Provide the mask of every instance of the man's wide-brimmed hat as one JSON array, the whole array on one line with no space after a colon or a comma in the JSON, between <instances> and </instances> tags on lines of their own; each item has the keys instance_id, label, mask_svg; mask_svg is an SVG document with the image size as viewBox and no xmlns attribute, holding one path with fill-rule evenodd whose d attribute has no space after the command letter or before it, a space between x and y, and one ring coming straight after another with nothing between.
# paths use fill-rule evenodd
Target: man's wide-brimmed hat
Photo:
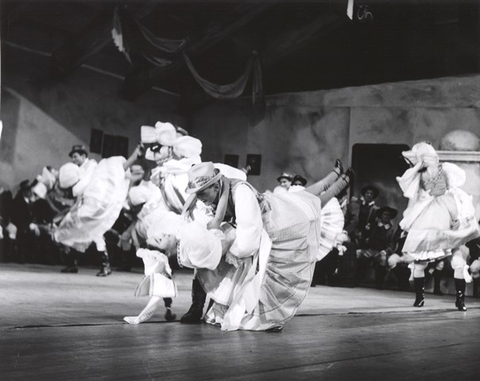
<instances>
[{"instance_id":1,"label":"man's wide-brimmed hat","mask_svg":"<svg viewBox=\"0 0 480 381\"><path fill-rule=\"evenodd\" d=\"M188 184L186 189L186 193L190 194L199 192L218 182L221 177L221 174L219 170L215 168L212 162L202 162L191 167L188 172Z\"/></svg>"},{"instance_id":2,"label":"man's wide-brimmed hat","mask_svg":"<svg viewBox=\"0 0 480 381\"><path fill-rule=\"evenodd\" d=\"M69 154L70 158L74 153L80 153L86 155L88 155L88 151L86 150L85 146L81 145L73 145L73 146Z\"/></svg>"},{"instance_id":3,"label":"man's wide-brimmed hat","mask_svg":"<svg viewBox=\"0 0 480 381\"><path fill-rule=\"evenodd\" d=\"M395 209L388 206L384 206L384 207L379 208L376 213L376 217L380 217L384 212L389 212L391 216L392 219L396 217L398 213L399 212Z\"/></svg>"},{"instance_id":4,"label":"man's wide-brimmed hat","mask_svg":"<svg viewBox=\"0 0 480 381\"><path fill-rule=\"evenodd\" d=\"M373 197L376 198L379 194L379 190L375 187L371 185L367 185L361 189L361 194L364 195L369 190L373 192Z\"/></svg>"},{"instance_id":5,"label":"man's wide-brimmed hat","mask_svg":"<svg viewBox=\"0 0 480 381\"><path fill-rule=\"evenodd\" d=\"M293 175L290 174L286 172L283 172L278 178L277 176L277 181L279 181L279 183L282 178L289 180L291 183L293 180Z\"/></svg>"}]
</instances>

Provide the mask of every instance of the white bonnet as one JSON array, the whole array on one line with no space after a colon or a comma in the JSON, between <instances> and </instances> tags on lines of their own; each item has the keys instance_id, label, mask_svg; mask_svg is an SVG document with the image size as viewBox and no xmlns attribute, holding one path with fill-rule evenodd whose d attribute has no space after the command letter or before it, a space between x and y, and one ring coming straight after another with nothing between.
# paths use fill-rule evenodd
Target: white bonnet
<instances>
[{"instance_id":1,"label":"white bonnet","mask_svg":"<svg viewBox=\"0 0 480 381\"><path fill-rule=\"evenodd\" d=\"M65 164L60 167L59 172L59 183L60 187L64 189L69 188L76 184L80 179L80 171L81 171L79 167L73 163L70 162Z\"/></svg>"},{"instance_id":2,"label":"white bonnet","mask_svg":"<svg viewBox=\"0 0 480 381\"><path fill-rule=\"evenodd\" d=\"M189 136L181 136L176 139L173 145L173 149L176 155L180 157L191 158L189 157L200 156L202 152L202 144L200 140L196 138Z\"/></svg>"},{"instance_id":3,"label":"white bonnet","mask_svg":"<svg viewBox=\"0 0 480 381\"><path fill-rule=\"evenodd\" d=\"M128 195L130 203L134 206L136 206L145 203L150 200L152 196L151 195L150 189L145 186L141 185L137 185L139 186L134 186L129 190L129 194Z\"/></svg>"},{"instance_id":4,"label":"white bonnet","mask_svg":"<svg viewBox=\"0 0 480 381\"><path fill-rule=\"evenodd\" d=\"M414 145L410 151L406 151L401 154L414 164L414 165L422 161L426 162L429 164L434 164L438 163L438 155L437 153L431 144L425 142L421 142Z\"/></svg>"},{"instance_id":5,"label":"white bonnet","mask_svg":"<svg viewBox=\"0 0 480 381\"><path fill-rule=\"evenodd\" d=\"M141 126L141 141L144 143L158 143L164 146L172 146L175 141L177 136L177 132L175 128L171 123L167 123L157 122L154 127L148 126Z\"/></svg>"}]
</instances>

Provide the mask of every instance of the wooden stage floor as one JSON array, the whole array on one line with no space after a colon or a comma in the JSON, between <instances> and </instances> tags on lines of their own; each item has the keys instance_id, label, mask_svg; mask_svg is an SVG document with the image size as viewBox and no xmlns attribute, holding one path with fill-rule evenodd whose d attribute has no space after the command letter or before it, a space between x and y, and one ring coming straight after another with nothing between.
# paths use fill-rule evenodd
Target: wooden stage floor
<instances>
[{"instance_id":1,"label":"wooden stage floor","mask_svg":"<svg viewBox=\"0 0 480 381\"><path fill-rule=\"evenodd\" d=\"M137 315L146 304L149 298L134 298L133 291L143 275L140 268L131 273L115 272L107 278L95 278L96 268L81 268L79 274L60 274L60 267L35 265L0 264L0 380L318 380L392 381L396 380L461 381L480 380L480 299L466 298L467 312L456 311L453 295L439 296L427 294L425 308L412 308L414 292L320 286L313 288L295 318L279 333L251 332L242 331L224 332L213 326L179 324L178 319L188 308L190 303L191 272L177 272L175 276L179 287L179 297L174 300L173 309L177 313L177 322L166 322L163 317L164 307L160 308L150 322L134 326L123 322L124 315Z\"/></svg>"}]
</instances>

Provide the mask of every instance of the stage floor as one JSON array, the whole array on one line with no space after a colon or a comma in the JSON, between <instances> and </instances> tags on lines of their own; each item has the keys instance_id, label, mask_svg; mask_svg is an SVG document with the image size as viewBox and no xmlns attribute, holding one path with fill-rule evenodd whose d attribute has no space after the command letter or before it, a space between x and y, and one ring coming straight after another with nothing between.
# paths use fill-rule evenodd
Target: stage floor
<instances>
[{"instance_id":1,"label":"stage floor","mask_svg":"<svg viewBox=\"0 0 480 381\"><path fill-rule=\"evenodd\" d=\"M0 268L0 380L270 380L430 380L478 380L480 372L480 299L466 298L467 312L456 311L453 295L437 296L427 293L425 307L413 308L414 293L366 288L346 288L322 286L313 287L294 319L288 322L281 333L249 332L243 331L225 332L207 324L183 325L178 320L189 307L192 272L179 271L175 274L180 296L173 301L177 322L166 322L163 316L165 310L162 306L149 322L139 325L129 325L122 320L124 316L138 314L147 303L149 297L135 298L132 293L143 276L141 268L129 273L115 272L105 279L94 276L98 269L82 267L78 274L61 274L60 267L1 263Z\"/></svg>"}]
</instances>

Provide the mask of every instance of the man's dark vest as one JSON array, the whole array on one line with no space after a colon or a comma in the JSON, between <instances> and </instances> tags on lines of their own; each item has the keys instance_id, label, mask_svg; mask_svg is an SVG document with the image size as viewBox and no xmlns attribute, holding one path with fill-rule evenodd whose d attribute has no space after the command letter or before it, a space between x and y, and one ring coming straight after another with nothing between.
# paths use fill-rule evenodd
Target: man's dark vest
<instances>
[{"instance_id":1,"label":"man's dark vest","mask_svg":"<svg viewBox=\"0 0 480 381\"><path fill-rule=\"evenodd\" d=\"M230 191L228 200L227 209L223 221L228 222L234 226L236 226L235 203L233 199L233 195L236 189L240 184L244 184L251 188L251 189L256 196L259 203L261 202L261 198L259 193L252 185L245 181L237 179L230 179L229 177L230 183ZM224 184L222 181L222 187Z\"/></svg>"}]
</instances>

